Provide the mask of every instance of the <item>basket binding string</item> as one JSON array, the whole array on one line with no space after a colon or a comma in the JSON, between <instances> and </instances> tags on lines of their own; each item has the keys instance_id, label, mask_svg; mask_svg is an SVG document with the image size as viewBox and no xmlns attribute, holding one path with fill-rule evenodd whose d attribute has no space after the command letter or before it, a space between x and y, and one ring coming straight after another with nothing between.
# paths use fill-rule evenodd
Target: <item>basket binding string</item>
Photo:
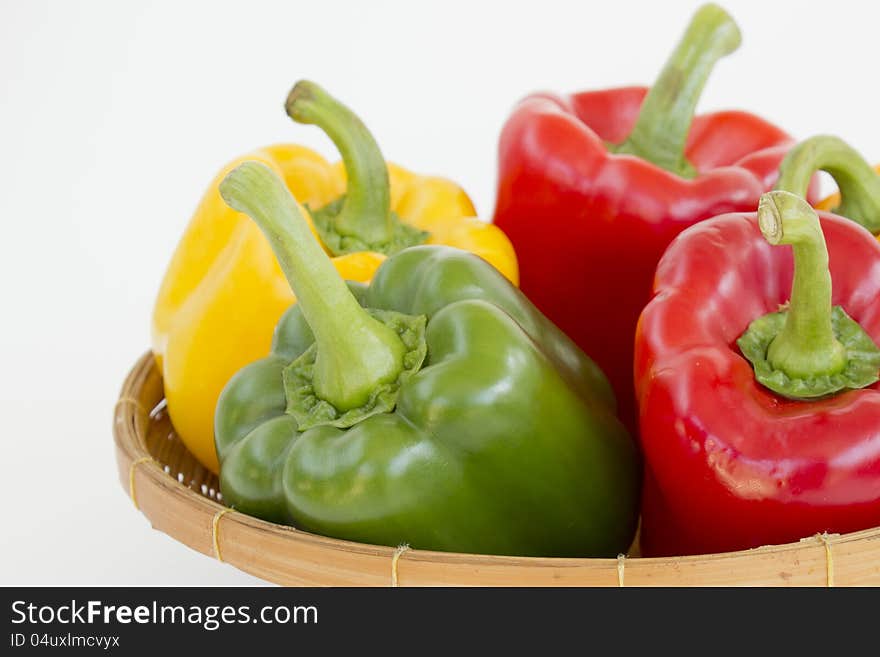
<instances>
[{"instance_id":1,"label":"basket binding string","mask_svg":"<svg viewBox=\"0 0 880 657\"><path fill-rule=\"evenodd\" d=\"M132 461L129 470L129 491L130 497L136 509L140 511L140 509L137 499L135 480L135 474L137 466L141 464L150 462L158 464L151 456L144 456Z\"/></svg>"},{"instance_id":2,"label":"basket binding string","mask_svg":"<svg viewBox=\"0 0 880 657\"><path fill-rule=\"evenodd\" d=\"M223 561L220 545L219 534L219 526L221 518L227 513L234 509L227 507L221 509L216 513L214 515L212 519L212 543L214 552L216 559L222 563Z\"/></svg>"},{"instance_id":3,"label":"basket binding string","mask_svg":"<svg viewBox=\"0 0 880 657\"><path fill-rule=\"evenodd\" d=\"M829 533L826 531L807 537L800 539L801 543L812 540L816 540L823 545L824 549L826 565L826 586L830 588L835 586L835 580L834 561L832 549L833 542L841 536L837 533Z\"/></svg>"},{"instance_id":4,"label":"basket binding string","mask_svg":"<svg viewBox=\"0 0 880 657\"><path fill-rule=\"evenodd\" d=\"M403 554L411 549L408 544L402 544L397 547L392 556L391 567L391 587L399 587L398 562Z\"/></svg>"},{"instance_id":5,"label":"basket binding string","mask_svg":"<svg viewBox=\"0 0 880 657\"><path fill-rule=\"evenodd\" d=\"M832 549L832 541L840 535L838 534L830 534L827 532L816 534L816 538L824 545L826 560L826 583L827 587L834 587L834 565Z\"/></svg>"}]
</instances>

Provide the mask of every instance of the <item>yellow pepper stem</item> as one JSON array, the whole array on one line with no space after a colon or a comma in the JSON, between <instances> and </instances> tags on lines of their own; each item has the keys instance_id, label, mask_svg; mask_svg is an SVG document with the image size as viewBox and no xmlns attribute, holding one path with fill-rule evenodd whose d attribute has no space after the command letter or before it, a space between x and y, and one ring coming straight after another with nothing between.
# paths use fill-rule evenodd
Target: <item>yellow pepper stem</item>
<instances>
[{"instance_id":1,"label":"yellow pepper stem","mask_svg":"<svg viewBox=\"0 0 880 657\"><path fill-rule=\"evenodd\" d=\"M875 235L880 234L880 175L862 157L859 153L841 139L831 136L816 136L802 142L790 151L780 166L780 176L775 189L790 192L799 196L805 196L812 177L819 170L828 172L838 185L841 195L841 203L834 209L835 213L853 220L866 228Z\"/></svg>"},{"instance_id":2,"label":"yellow pepper stem","mask_svg":"<svg viewBox=\"0 0 880 657\"><path fill-rule=\"evenodd\" d=\"M267 237L315 337L317 354L314 366L313 384L317 396L343 412L364 405L378 385L396 380L404 368L405 345L392 329L375 319L361 307L314 236L285 184L270 168L258 162L245 162L229 173L220 185L220 193L229 206L252 217Z\"/></svg>"},{"instance_id":3,"label":"yellow pepper stem","mask_svg":"<svg viewBox=\"0 0 880 657\"><path fill-rule=\"evenodd\" d=\"M292 119L300 123L317 125L331 138L342 156L348 180L346 196L342 209L334 221L336 230L341 234L354 237L367 244L385 244L391 240L393 229L391 214L390 185L386 163L377 143L363 122L348 108L315 83L307 80L302 80L295 85L288 97L285 107L288 114Z\"/></svg>"}]
</instances>

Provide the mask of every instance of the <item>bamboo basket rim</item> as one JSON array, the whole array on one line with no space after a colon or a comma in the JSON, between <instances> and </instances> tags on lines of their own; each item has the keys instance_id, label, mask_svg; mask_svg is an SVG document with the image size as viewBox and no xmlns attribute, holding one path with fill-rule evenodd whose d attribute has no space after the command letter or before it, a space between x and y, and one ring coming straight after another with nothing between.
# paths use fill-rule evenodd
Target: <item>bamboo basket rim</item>
<instances>
[{"instance_id":1,"label":"bamboo basket rim","mask_svg":"<svg viewBox=\"0 0 880 657\"><path fill-rule=\"evenodd\" d=\"M276 584L296 585L395 586L399 585L482 586L684 586L688 585L817 586L880 584L880 527L847 534L816 535L791 543L765 546L745 551L674 557L563 558L502 556L430 551L365 544L331 538L268 522L236 511L183 483L184 476L149 452L146 439L164 397L161 376L149 351L139 358L124 381L115 409L113 433L120 481L138 509L149 519L153 527L195 550Z\"/></svg>"}]
</instances>

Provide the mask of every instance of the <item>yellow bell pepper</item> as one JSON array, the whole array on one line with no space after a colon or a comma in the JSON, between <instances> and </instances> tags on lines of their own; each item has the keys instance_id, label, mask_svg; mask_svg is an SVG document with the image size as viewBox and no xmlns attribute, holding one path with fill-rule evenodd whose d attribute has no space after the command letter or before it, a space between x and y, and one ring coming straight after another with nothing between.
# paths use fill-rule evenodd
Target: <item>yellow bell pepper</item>
<instances>
[{"instance_id":1,"label":"yellow bell pepper","mask_svg":"<svg viewBox=\"0 0 880 657\"><path fill-rule=\"evenodd\" d=\"M287 108L296 121L315 123L327 131L343 155L343 162L333 165L308 148L287 143L268 147L230 162L212 182L196 210L174 254L159 291L152 320L153 351L163 376L168 412L181 439L200 462L216 474L219 468L214 442L214 412L218 397L229 378L245 365L269 354L275 323L295 300L267 241L254 222L229 208L220 197L218 186L227 173L244 160L257 160L269 166L284 180L294 197L311 211L307 214L342 278L367 283L388 253L413 243L445 244L480 254L514 283L519 283L516 258L510 242L498 228L477 219L470 199L460 187L443 178L419 176L382 160L378 146L357 118L313 83L299 83ZM299 112L315 114L314 120L298 118ZM383 230L394 235L382 243ZM344 249L351 245L369 248ZM319 220L325 227L316 230Z\"/></svg>"}]
</instances>

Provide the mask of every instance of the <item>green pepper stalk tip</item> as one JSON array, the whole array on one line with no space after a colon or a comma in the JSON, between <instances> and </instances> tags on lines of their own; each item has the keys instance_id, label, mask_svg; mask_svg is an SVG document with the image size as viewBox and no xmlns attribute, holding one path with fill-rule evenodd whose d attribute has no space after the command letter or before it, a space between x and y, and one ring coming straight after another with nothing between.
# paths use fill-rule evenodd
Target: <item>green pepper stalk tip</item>
<instances>
[{"instance_id":1,"label":"green pepper stalk tip","mask_svg":"<svg viewBox=\"0 0 880 657\"><path fill-rule=\"evenodd\" d=\"M776 204L773 197L765 194L759 199L758 217L759 227L765 239L772 245L779 245L783 234L783 227L781 214L780 210Z\"/></svg>"},{"instance_id":2,"label":"green pepper stalk tip","mask_svg":"<svg viewBox=\"0 0 880 657\"><path fill-rule=\"evenodd\" d=\"M298 122L306 124L312 123L307 112L301 112L299 109L315 98L316 91L321 92L320 86L315 83L308 80L300 80L294 86L289 93L285 103L285 110L289 117Z\"/></svg>"}]
</instances>

